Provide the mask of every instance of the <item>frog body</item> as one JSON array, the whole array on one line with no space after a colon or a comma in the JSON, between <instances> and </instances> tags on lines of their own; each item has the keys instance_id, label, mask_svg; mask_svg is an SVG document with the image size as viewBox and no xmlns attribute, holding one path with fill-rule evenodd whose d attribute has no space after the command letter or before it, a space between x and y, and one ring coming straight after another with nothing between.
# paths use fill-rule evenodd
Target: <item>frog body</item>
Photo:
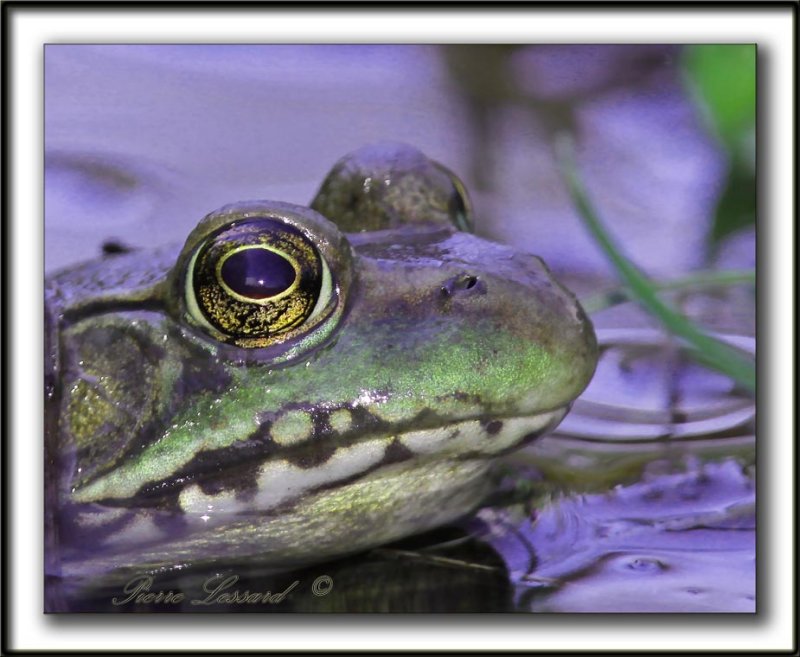
<instances>
[{"instance_id":1,"label":"frog body","mask_svg":"<svg viewBox=\"0 0 800 657\"><path fill-rule=\"evenodd\" d=\"M452 521L476 507L488 492L492 461L557 425L592 376L597 358L594 331L573 295L553 279L539 258L464 232L472 224L463 188L449 172L412 149L395 145L358 151L337 164L310 208L267 201L237 202L203 218L182 247L116 255L65 270L46 281L46 442L49 532L57 537L58 558L51 559L53 574L76 574L212 561L256 560L282 568L352 553ZM374 195L375 182L382 194L396 183L412 195ZM358 207L369 230L354 232Z\"/></svg>"}]
</instances>

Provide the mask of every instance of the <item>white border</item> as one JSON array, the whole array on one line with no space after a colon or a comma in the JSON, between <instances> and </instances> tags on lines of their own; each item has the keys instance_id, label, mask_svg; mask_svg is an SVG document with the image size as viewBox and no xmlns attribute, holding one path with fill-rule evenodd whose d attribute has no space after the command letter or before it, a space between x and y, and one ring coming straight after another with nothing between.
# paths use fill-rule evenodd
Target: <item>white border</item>
<instances>
[{"instance_id":1,"label":"white border","mask_svg":"<svg viewBox=\"0 0 800 657\"><path fill-rule=\"evenodd\" d=\"M740 10L730 5L711 10L650 9L524 9L496 11L458 9L426 11L372 10L237 10L222 12L194 7L183 10L77 9L44 11L30 6L15 9L11 15L10 141L11 219L11 323L10 435L2 437L10 442L11 562L9 648L32 650L65 649L334 649L435 649L498 650L685 649L754 650L789 649L792 630L792 545L793 409L793 207L793 36L790 6ZM770 227L759 235L762 259L760 275L769 283L770 313L762 319L758 345L769 344L775 362L762 363L760 417L768 419L769 433L758 438L771 444L759 453L762 491L759 559L770 564L759 584L760 600L769 613L760 619L705 617L602 617L513 616L499 619L439 617L404 620L397 617L297 618L259 615L234 621L233 617L155 617L95 618L91 625L42 615L41 508L42 347L41 343L42 237L42 47L43 43L132 42L338 42L359 42L756 42L768 68L769 87L761 87L759 152L768 158L769 179L761 179L761 193L769 197L769 216L759 216L760 225Z\"/></svg>"}]
</instances>

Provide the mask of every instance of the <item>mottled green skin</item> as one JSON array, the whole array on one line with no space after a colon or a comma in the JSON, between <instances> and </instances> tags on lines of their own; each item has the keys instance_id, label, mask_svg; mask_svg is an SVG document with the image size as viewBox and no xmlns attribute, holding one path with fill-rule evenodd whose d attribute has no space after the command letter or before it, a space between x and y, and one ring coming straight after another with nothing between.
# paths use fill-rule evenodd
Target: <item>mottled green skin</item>
<instances>
[{"instance_id":1,"label":"mottled green skin","mask_svg":"<svg viewBox=\"0 0 800 657\"><path fill-rule=\"evenodd\" d=\"M251 201L211 213L191 235L183 249L120 255L70 269L47 280L46 299L51 326L46 373L49 471L59 490L48 493L48 504L57 508L51 529L61 538L61 561L52 568L78 573L212 559L256 558L275 564L301 563L358 550L444 523L472 509L487 491L485 474L493 459L556 424L592 376L596 361L596 337L573 295L553 281L540 259L457 230L464 219L433 211L432 220L346 236L314 211L284 204ZM183 300L183 269L205 234L234 217L279 214L314 234L336 282L336 299L313 330L276 349L248 350L220 344L193 323ZM335 221L352 210L327 211ZM365 217L367 225L382 224L386 219ZM89 535L95 541L90 555L84 542Z\"/></svg>"},{"instance_id":2,"label":"mottled green skin","mask_svg":"<svg viewBox=\"0 0 800 657\"><path fill-rule=\"evenodd\" d=\"M310 207L335 222L343 232L361 232L397 228L411 224L423 224L438 223L455 226L461 230L472 231L473 227L469 200L461 182L450 170L416 150L400 144L384 143L364 147L343 157L333 168L323 182Z\"/></svg>"}]
</instances>

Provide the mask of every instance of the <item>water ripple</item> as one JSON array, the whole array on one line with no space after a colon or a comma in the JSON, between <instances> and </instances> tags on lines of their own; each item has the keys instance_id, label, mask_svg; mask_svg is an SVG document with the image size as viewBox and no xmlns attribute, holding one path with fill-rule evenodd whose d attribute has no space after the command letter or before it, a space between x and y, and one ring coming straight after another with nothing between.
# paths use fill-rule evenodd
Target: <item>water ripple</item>
<instances>
[{"instance_id":1,"label":"water ripple","mask_svg":"<svg viewBox=\"0 0 800 657\"><path fill-rule=\"evenodd\" d=\"M553 500L520 522L512 520L513 514L484 509L479 515L489 529L483 537L503 556L517 590L518 608L531 611L568 611L753 612L755 607L755 483L733 459L691 468L688 472L647 476L639 483L600 494L576 495Z\"/></svg>"}]
</instances>

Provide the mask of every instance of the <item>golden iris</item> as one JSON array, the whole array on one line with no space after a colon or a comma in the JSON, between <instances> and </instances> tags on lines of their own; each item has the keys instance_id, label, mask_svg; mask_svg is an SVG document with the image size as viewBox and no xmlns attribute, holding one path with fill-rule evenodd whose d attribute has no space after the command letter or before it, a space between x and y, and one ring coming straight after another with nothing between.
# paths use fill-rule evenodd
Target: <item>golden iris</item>
<instances>
[{"instance_id":1,"label":"golden iris","mask_svg":"<svg viewBox=\"0 0 800 657\"><path fill-rule=\"evenodd\" d=\"M189 267L187 293L191 306L196 304L205 322L222 335L221 340L245 347L265 347L280 340L281 335L297 327L311 316L318 302L326 268L317 248L300 230L279 220L270 218L250 218L232 223L208 238L198 250Z\"/></svg>"}]
</instances>

